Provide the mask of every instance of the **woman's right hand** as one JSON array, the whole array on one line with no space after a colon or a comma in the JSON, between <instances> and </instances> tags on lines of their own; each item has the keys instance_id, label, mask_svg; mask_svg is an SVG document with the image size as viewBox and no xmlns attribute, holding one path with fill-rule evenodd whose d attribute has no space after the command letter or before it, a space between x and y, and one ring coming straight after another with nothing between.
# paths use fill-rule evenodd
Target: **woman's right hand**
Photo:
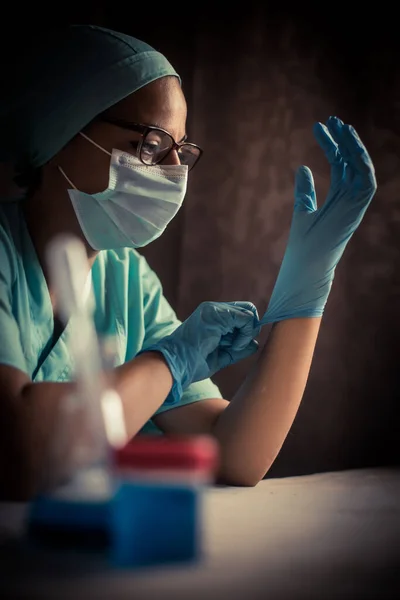
<instances>
[{"instance_id":1,"label":"woman's right hand","mask_svg":"<svg viewBox=\"0 0 400 600\"><path fill-rule=\"evenodd\" d=\"M258 345L254 338L258 336L260 329L258 316L256 307L250 302L203 302L173 333L148 348L143 349L142 353L152 351L162 353L171 371L174 381L172 392L172 397L174 401L179 399L184 389L194 382L206 379L227 366L250 356L257 351Z\"/></svg>"}]
</instances>

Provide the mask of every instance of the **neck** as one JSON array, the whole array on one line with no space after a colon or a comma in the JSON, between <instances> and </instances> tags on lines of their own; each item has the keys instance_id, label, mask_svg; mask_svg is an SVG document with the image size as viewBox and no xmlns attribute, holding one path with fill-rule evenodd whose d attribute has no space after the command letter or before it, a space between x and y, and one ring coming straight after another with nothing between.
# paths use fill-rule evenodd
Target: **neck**
<instances>
[{"instance_id":1,"label":"neck","mask_svg":"<svg viewBox=\"0 0 400 600\"><path fill-rule=\"evenodd\" d=\"M39 192L31 198L23 203L22 208L30 235L40 264L49 289L50 296L53 302L54 292L49 277L46 255L47 245L51 239L60 234L70 234L79 238L83 243L85 247L88 261L87 266L88 273L92 267L98 253L90 247L83 235L71 203L69 197L66 199L54 200L56 195L51 198L46 198L45 194Z\"/></svg>"}]
</instances>

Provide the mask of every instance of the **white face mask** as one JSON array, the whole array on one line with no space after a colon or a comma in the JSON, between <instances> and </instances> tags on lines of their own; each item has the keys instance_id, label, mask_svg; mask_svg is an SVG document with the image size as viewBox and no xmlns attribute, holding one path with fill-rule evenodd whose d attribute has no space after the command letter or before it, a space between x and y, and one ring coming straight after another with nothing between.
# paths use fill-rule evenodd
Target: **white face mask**
<instances>
[{"instance_id":1,"label":"white face mask","mask_svg":"<svg viewBox=\"0 0 400 600\"><path fill-rule=\"evenodd\" d=\"M96 250L116 249L126 247L143 247L159 237L164 231L181 206L186 192L188 173L188 165L161 165L147 166L131 154L114 149L111 154L81 132L83 137L111 157L109 180L109 185L105 191L90 195L78 190L59 166L60 171L72 187L68 192L82 230L90 246Z\"/></svg>"}]
</instances>

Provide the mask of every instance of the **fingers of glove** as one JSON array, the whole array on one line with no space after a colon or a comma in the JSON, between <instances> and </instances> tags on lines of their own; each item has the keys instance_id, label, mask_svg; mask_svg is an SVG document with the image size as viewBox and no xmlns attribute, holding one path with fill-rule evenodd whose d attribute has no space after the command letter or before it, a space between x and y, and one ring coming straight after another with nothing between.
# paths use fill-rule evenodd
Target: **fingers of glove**
<instances>
[{"instance_id":1,"label":"fingers of glove","mask_svg":"<svg viewBox=\"0 0 400 600\"><path fill-rule=\"evenodd\" d=\"M257 309L255 305L248 301L237 301L226 303L236 311L233 313L234 319L234 327L233 331L235 336L234 339L238 340L242 335L248 338L253 338L259 335L261 329L259 323L259 317Z\"/></svg>"},{"instance_id":2,"label":"fingers of glove","mask_svg":"<svg viewBox=\"0 0 400 600\"><path fill-rule=\"evenodd\" d=\"M327 122L327 127L331 136L337 144L343 160L343 173L347 181L352 179L355 173L354 167L352 161L350 149L349 150L344 131L345 125L339 118L331 116Z\"/></svg>"},{"instance_id":3,"label":"fingers of glove","mask_svg":"<svg viewBox=\"0 0 400 600\"><path fill-rule=\"evenodd\" d=\"M199 306L200 323L196 324L196 330L198 331L200 326L206 332L208 337L211 334L219 336L221 338L229 334L234 334L231 339L231 344L236 349L240 349L249 343L249 341L258 335L260 331L258 315L256 307L251 302L242 303L206 302ZM242 307L242 304L246 306L247 308Z\"/></svg>"},{"instance_id":4,"label":"fingers of glove","mask_svg":"<svg viewBox=\"0 0 400 600\"><path fill-rule=\"evenodd\" d=\"M337 142L336 142L328 128L328 127L319 122L314 125L314 135L317 141L324 152L327 159L331 166L331 185L334 187L338 185L342 180L345 172L345 163Z\"/></svg>"},{"instance_id":5,"label":"fingers of glove","mask_svg":"<svg viewBox=\"0 0 400 600\"><path fill-rule=\"evenodd\" d=\"M317 121L314 125L313 130L315 138L324 152L328 161L332 165L342 165L343 161L338 145L338 144L332 136L328 128L323 124Z\"/></svg>"},{"instance_id":6,"label":"fingers of glove","mask_svg":"<svg viewBox=\"0 0 400 600\"><path fill-rule=\"evenodd\" d=\"M258 312L256 307L252 302L248 301L233 301L226 303L232 306L234 306L242 308L247 310L251 310L253 313L257 318L258 320Z\"/></svg>"},{"instance_id":7,"label":"fingers of glove","mask_svg":"<svg viewBox=\"0 0 400 600\"><path fill-rule=\"evenodd\" d=\"M338 144L339 151L345 164L352 166L351 155L350 149L348 146L348 141L345 135L345 129L346 127L342 120L334 116L330 116L327 122L327 128L334 141Z\"/></svg>"},{"instance_id":8,"label":"fingers of glove","mask_svg":"<svg viewBox=\"0 0 400 600\"><path fill-rule=\"evenodd\" d=\"M252 329L249 334L243 334L243 330L237 329L224 335L220 341L219 347L225 349L229 351L240 351L248 345L254 338L258 336L261 330L261 325L256 328Z\"/></svg>"},{"instance_id":9,"label":"fingers of glove","mask_svg":"<svg viewBox=\"0 0 400 600\"><path fill-rule=\"evenodd\" d=\"M219 346L221 348L234 351L240 351L248 345L253 339L259 335L261 327L257 327L252 329L249 333L244 334L243 330L237 329L224 335L221 339Z\"/></svg>"},{"instance_id":10,"label":"fingers of glove","mask_svg":"<svg viewBox=\"0 0 400 600\"><path fill-rule=\"evenodd\" d=\"M235 301L233 302L227 302L231 306L240 309L240 312L235 314L238 315L242 314L244 318L244 323L246 323L246 317L250 311L253 315L253 323L255 328L258 328L259 318L258 312L256 306L252 302L248 301Z\"/></svg>"},{"instance_id":11,"label":"fingers of glove","mask_svg":"<svg viewBox=\"0 0 400 600\"><path fill-rule=\"evenodd\" d=\"M219 346L225 348L231 348L236 337L236 331L231 331L233 332L227 332L229 333L223 335L220 341Z\"/></svg>"},{"instance_id":12,"label":"fingers of glove","mask_svg":"<svg viewBox=\"0 0 400 600\"><path fill-rule=\"evenodd\" d=\"M300 212L304 211L308 213L314 212L317 208L316 196L313 176L311 170L305 166L300 166L296 173L294 194L295 200L294 209L296 212Z\"/></svg>"},{"instance_id":13,"label":"fingers of glove","mask_svg":"<svg viewBox=\"0 0 400 600\"><path fill-rule=\"evenodd\" d=\"M209 337L210 335L218 337L218 342L223 335L233 330L234 326L233 318L230 313L230 308L225 302L211 302L207 301L201 303L187 321L189 323L192 319L194 328L193 335L198 337L205 338Z\"/></svg>"},{"instance_id":14,"label":"fingers of glove","mask_svg":"<svg viewBox=\"0 0 400 600\"><path fill-rule=\"evenodd\" d=\"M376 188L375 170L371 159L365 147L354 128L350 125L346 125L339 119L335 117L330 117L327 123L330 133L338 144L339 149L346 164L346 180L352 184L355 175L361 176L362 189L369 190L374 192Z\"/></svg>"},{"instance_id":15,"label":"fingers of glove","mask_svg":"<svg viewBox=\"0 0 400 600\"><path fill-rule=\"evenodd\" d=\"M247 346L239 350L233 349L229 349L221 348L220 353L220 365L220 369L230 365L238 362L253 355L257 352L259 348L259 344L256 340L252 340Z\"/></svg>"},{"instance_id":16,"label":"fingers of glove","mask_svg":"<svg viewBox=\"0 0 400 600\"><path fill-rule=\"evenodd\" d=\"M350 125L344 125L342 132L343 139L348 150L349 156L349 161L354 169L362 178L365 188L376 190L375 168L366 148L359 137L355 129Z\"/></svg>"}]
</instances>

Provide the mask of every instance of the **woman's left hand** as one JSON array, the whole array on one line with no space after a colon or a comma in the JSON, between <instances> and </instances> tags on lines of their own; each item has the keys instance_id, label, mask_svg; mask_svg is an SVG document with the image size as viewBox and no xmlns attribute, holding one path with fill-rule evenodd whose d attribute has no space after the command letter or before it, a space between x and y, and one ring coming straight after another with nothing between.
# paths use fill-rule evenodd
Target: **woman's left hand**
<instances>
[{"instance_id":1,"label":"woman's left hand","mask_svg":"<svg viewBox=\"0 0 400 600\"><path fill-rule=\"evenodd\" d=\"M303 166L299 168L296 178L294 212L286 251L267 311L261 320L261 324L299 317L321 317L331 288L336 267L352 235L359 225L377 189L374 167L368 152L354 129L351 125L346 125L336 117L330 117L326 126L316 122L314 133L331 166L331 183L329 192L324 204L318 208L312 173L309 168Z\"/></svg>"}]
</instances>

